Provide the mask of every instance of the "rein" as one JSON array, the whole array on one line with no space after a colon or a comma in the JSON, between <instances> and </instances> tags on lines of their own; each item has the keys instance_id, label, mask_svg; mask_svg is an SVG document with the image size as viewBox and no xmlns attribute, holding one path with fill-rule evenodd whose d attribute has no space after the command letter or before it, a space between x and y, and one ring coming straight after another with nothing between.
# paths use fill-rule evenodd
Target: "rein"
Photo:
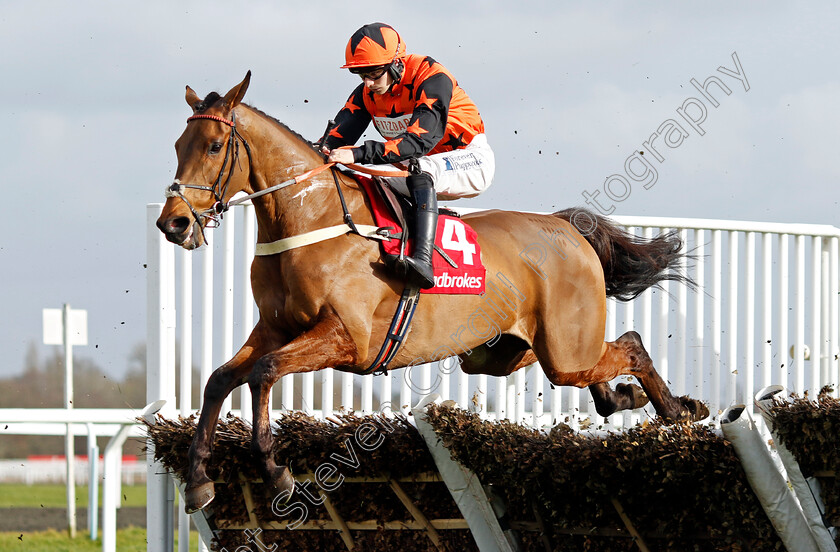
<instances>
[{"instance_id":1,"label":"rein","mask_svg":"<svg viewBox=\"0 0 840 552\"><path fill-rule=\"evenodd\" d=\"M200 219L208 219L207 227L218 227L223 214L231 207L293 185L298 184L322 172L334 167L337 163L331 162L317 167L288 180L262 190L225 202L224 198L239 155L239 142L241 141L247 154L250 166L252 162L250 148L247 141L238 131L236 125L235 112L232 111L230 120L217 116L206 114L195 114L187 119L187 123L201 119L213 120L231 126L231 132L228 138L225 157L213 187L190 184L183 184L177 179L165 190L165 198L178 197L185 203L190 210L202 234L202 238L207 242ZM208 209L199 214L183 193L186 188L212 192L215 199L214 204ZM346 167L352 170L373 176L407 177L409 173L403 170L380 170L354 164L347 164ZM349 217L337 176L333 170L334 179L341 199L346 221ZM351 219L348 224L355 230ZM226 167L228 171L226 180L224 179ZM232 161L228 168L228 160Z\"/></svg>"}]
</instances>

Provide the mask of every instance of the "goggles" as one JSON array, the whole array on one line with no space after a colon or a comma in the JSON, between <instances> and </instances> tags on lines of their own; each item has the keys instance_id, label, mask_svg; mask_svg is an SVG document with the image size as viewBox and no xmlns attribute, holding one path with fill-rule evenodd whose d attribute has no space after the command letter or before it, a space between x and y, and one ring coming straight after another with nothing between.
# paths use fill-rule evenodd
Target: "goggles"
<instances>
[{"instance_id":1,"label":"goggles","mask_svg":"<svg viewBox=\"0 0 840 552\"><path fill-rule=\"evenodd\" d=\"M388 66L382 66L378 67L372 67L350 68L349 70L350 72L359 76L364 80L368 79L372 80L376 80L380 78L384 75L388 68Z\"/></svg>"}]
</instances>

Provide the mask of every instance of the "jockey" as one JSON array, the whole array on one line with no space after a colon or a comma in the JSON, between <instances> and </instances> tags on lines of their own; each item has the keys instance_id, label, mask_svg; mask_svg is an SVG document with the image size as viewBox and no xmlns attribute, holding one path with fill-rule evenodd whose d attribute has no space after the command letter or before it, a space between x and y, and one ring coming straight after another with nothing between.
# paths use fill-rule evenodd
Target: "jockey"
<instances>
[{"instance_id":1,"label":"jockey","mask_svg":"<svg viewBox=\"0 0 840 552\"><path fill-rule=\"evenodd\" d=\"M490 186L495 170L494 155L484 135L484 125L476 106L445 68L430 57L406 53L406 47L399 34L390 26L382 23L372 23L357 30L347 43L344 68L360 76L363 82L355 89L335 118L336 124L325 141L323 150L331 163L396 164L409 168L410 175L405 179L389 178L389 184L404 195L412 196L415 206L413 250L402 268L407 273L408 281L424 289L434 287L432 255L438 215L437 198L447 200L478 195ZM355 147L349 147L359 139L371 121L385 141L368 140Z\"/></svg>"}]
</instances>

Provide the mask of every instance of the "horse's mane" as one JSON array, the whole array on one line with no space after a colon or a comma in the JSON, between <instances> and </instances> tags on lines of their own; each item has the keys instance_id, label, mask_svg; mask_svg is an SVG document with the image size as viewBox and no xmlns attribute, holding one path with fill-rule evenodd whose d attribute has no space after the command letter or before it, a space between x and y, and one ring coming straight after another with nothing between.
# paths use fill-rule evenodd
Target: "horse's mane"
<instances>
[{"instance_id":1,"label":"horse's mane","mask_svg":"<svg viewBox=\"0 0 840 552\"><path fill-rule=\"evenodd\" d=\"M249 104L244 104L252 110L268 119L281 127L300 140L306 145L321 155L321 154L316 145L281 121L257 108Z\"/></svg>"},{"instance_id":2,"label":"horse's mane","mask_svg":"<svg viewBox=\"0 0 840 552\"><path fill-rule=\"evenodd\" d=\"M276 124L287 131L292 135L297 138L320 155L320 151L318 151L317 146L279 120L272 116L249 104L242 104ZM217 92L210 92L203 100L193 105L193 107L196 113L202 113L219 101L223 97Z\"/></svg>"}]
</instances>

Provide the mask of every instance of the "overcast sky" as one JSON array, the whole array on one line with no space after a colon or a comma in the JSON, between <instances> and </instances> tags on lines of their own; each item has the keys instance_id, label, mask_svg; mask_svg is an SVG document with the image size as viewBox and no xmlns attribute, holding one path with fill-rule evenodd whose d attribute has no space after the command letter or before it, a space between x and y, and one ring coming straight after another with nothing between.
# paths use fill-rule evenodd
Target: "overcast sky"
<instances>
[{"instance_id":1,"label":"overcast sky","mask_svg":"<svg viewBox=\"0 0 840 552\"><path fill-rule=\"evenodd\" d=\"M215 2L33 2L4 1L0 13L0 93L4 126L0 134L0 170L5 210L0 219L0 377L21 372L27 347L35 343L43 358L52 349L41 344L41 309L66 304L88 310L90 346L74 350L119 378L132 347L145 341L145 204L159 201L176 168L173 146L190 112L183 99L187 83L201 95L213 90L224 92L254 71L245 101L280 119L305 136L316 139L359 79L339 69L348 37L363 24L381 20L397 28L411 52L430 55L445 65L479 106L497 158L496 180L488 193L458 205L544 211L584 204L584 191L616 214L838 224L840 103L840 5L836 2L692 3L442 2ZM633 180L628 170L644 175L642 161L625 162L640 149L657 175ZM731 93L710 82L707 99L691 82L704 83L715 75ZM703 122L692 126L678 111Z\"/></svg>"}]
</instances>

